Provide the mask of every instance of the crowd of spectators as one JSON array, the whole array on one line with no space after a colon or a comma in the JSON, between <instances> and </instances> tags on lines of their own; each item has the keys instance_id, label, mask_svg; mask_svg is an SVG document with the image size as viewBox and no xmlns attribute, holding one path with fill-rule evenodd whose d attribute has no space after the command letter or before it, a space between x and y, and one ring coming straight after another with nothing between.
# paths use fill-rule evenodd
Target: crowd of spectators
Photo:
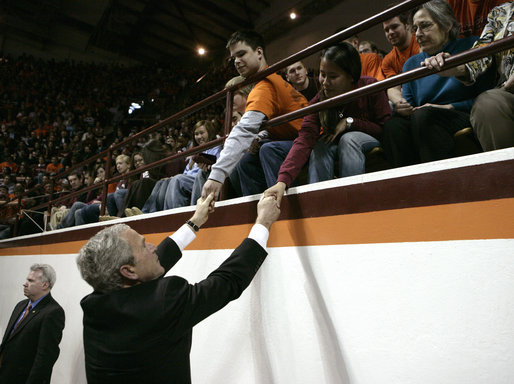
<instances>
[{"instance_id":1,"label":"crowd of spectators","mask_svg":"<svg viewBox=\"0 0 514 384\"><path fill-rule=\"evenodd\" d=\"M51 183L50 178L133 135L154 123L218 91L233 72L233 68L223 66L204 71L166 66L146 66L126 67L115 65L46 61L27 56L0 59L0 79L5 86L0 92L0 170L2 177L0 184L0 202L10 202L0 206L2 217L10 217L20 204L25 210L76 188L69 175ZM446 35L445 26L432 14L414 26L413 20L401 15L383 23L384 33L394 49L385 54L371 42L360 42L355 35L345 41L355 48L355 67L360 69L353 75L357 82L360 76L381 80L417 66L426 58L424 65L431 65L431 56L438 54L441 45L451 54L470 48L479 37L468 38L469 42L459 50L450 51L447 45L456 41L459 24L446 2L433 2L451 22L453 34ZM453 136L444 137L447 152L424 158L422 149L405 161L395 161L410 145L397 146L396 132L400 123L408 125L422 112L433 110L440 117L442 107L448 115L447 107L454 100L446 101L444 105L422 95L418 101L407 92L414 82L409 82L402 87L390 88L384 97L386 109L392 108L393 119L380 123L380 132L384 124L384 139L381 132L376 134L372 147L383 145L391 166L396 166L449 157L453 152ZM119 158L139 155L143 164L145 144L152 140L154 146L167 155L186 150L195 143L195 124L201 120L212 126L215 135L221 136L224 116L223 103L218 103L154 132L112 152L112 168L121 173L118 163ZM309 100L319 101L323 95L330 97L314 76L310 77L300 61L284 69L283 77ZM122 180L110 190L107 203L108 213L113 216L123 216L125 208L132 209L122 200L127 194L134 198L128 191L129 180ZM99 157L95 162L82 169L79 187L103 180L106 158ZM443 84L451 84L463 93L469 89L442 74L429 76L416 82L432 82L421 89L430 94ZM94 211L93 220L98 220L100 196L80 196L77 206L94 205L87 210ZM346 127L355 131L361 124L355 119L361 108L344 117ZM426 36L439 31L446 40L440 39L440 44L429 50ZM469 116L474 99L469 99L463 112L463 123L453 129L469 126ZM169 177L181 172L185 163L177 163L160 176ZM132 207L139 212L155 184L140 183L147 189L144 200ZM1 237L10 236L12 218L3 222ZM79 223L90 222L90 218L69 216L66 222ZM244 104L239 111L236 91L233 108L240 119L244 112ZM30 234L33 219L22 221ZM431 133L436 131L423 120L422 128ZM144 107L131 111L127 108L134 103ZM75 200L63 203L63 208L70 209ZM350 84L338 91L346 92L356 85ZM137 167L134 161L127 161L128 168ZM474 97L489 88L481 86ZM350 71L337 64L337 70ZM335 115L344 116L341 109Z\"/></svg>"}]
</instances>

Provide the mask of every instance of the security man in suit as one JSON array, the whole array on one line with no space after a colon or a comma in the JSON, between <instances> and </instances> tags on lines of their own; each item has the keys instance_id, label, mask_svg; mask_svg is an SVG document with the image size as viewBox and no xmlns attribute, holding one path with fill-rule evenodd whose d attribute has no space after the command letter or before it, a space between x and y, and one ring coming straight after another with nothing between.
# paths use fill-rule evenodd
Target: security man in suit
<instances>
[{"instance_id":1,"label":"security man in suit","mask_svg":"<svg viewBox=\"0 0 514 384\"><path fill-rule=\"evenodd\" d=\"M257 219L247 239L215 270L204 280L193 285L178 276L163 276L181 258L182 250L196 237L195 232L207 221L208 213L213 210L214 193L210 193L206 199L199 198L195 214L172 235L164 239L157 247L146 242L144 237L126 225L120 224L105 228L90 239L80 252L77 261L82 277L94 288L94 292L83 298L81 303L84 313L84 343L87 380L89 384L130 384L191 383L189 352L191 348L193 326L220 309L239 296L249 284L267 255L266 246L270 227L280 213L274 197L262 198L257 207Z\"/></svg>"},{"instance_id":2,"label":"security man in suit","mask_svg":"<svg viewBox=\"0 0 514 384\"><path fill-rule=\"evenodd\" d=\"M63 309L53 298L50 292L56 280L55 270L49 264L35 264L30 267L30 271L23 286L25 295L28 299L22 301L17 304L9 320L0 348L0 384L21 384L30 383L39 384L50 383L53 366L59 355L59 347L65 322L65 315Z\"/></svg>"}]
</instances>

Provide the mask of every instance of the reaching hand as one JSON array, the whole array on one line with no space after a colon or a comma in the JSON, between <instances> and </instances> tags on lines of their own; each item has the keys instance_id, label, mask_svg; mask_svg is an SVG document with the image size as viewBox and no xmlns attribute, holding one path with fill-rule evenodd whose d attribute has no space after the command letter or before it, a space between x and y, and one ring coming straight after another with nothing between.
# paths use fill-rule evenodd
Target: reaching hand
<instances>
[{"instance_id":1,"label":"reaching hand","mask_svg":"<svg viewBox=\"0 0 514 384\"><path fill-rule=\"evenodd\" d=\"M195 212L193 216L190 220L200 228L207 220L210 213L214 212L214 196L211 192L205 199L202 197L198 199Z\"/></svg>"},{"instance_id":2,"label":"reaching hand","mask_svg":"<svg viewBox=\"0 0 514 384\"><path fill-rule=\"evenodd\" d=\"M257 215L256 224L260 224L264 226L269 230L271 226L278 218L280 214L280 210L277 205L275 198L270 196L265 196L263 195L260 200L257 206Z\"/></svg>"},{"instance_id":3,"label":"reaching hand","mask_svg":"<svg viewBox=\"0 0 514 384\"><path fill-rule=\"evenodd\" d=\"M222 185L223 184L219 182L214 180L208 179L210 180L207 180L203 187L202 192L202 197L205 198L212 193L214 196L214 200L217 200L221 191Z\"/></svg>"},{"instance_id":4,"label":"reaching hand","mask_svg":"<svg viewBox=\"0 0 514 384\"><path fill-rule=\"evenodd\" d=\"M281 201L286 189L286 184L282 182L278 182L273 186L264 191L263 196L266 197L274 197L276 200L277 207L280 208Z\"/></svg>"},{"instance_id":5,"label":"reaching hand","mask_svg":"<svg viewBox=\"0 0 514 384\"><path fill-rule=\"evenodd\" d=\"M414 109L404 98L401 98L401 100L394 104L394 109L396 113L400 115L405 117L409 116L413 113Z\"/></svg>"}]
</instances>

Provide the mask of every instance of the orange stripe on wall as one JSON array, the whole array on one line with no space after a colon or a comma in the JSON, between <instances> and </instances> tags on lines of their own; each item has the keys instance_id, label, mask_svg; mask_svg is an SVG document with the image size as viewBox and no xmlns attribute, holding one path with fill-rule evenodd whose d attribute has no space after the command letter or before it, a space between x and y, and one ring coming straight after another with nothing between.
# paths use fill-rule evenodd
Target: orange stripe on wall
<instances>
[{"instance_id":1,"label":"orange stripe on wall","mask_svg":"<svg viewBox=\"0 0 514 384\"><path fill-rule=\"evenodd\" d=\"M381 243L489 239L514 238L514 198L476 202L431 206L323 217L278 221L272 228L268 245L272 247ZM248 234L251 228L250 224L208 228L201 230L200 236L186 249L190 250L227 249L236 248ZM86 241L75 241L49 245L18 247L0 249L0 256L11 255L23 255L76 253ZM147 242L157 244L166 236L173 232L146 235Z\"/></svg>"}]
</instances>

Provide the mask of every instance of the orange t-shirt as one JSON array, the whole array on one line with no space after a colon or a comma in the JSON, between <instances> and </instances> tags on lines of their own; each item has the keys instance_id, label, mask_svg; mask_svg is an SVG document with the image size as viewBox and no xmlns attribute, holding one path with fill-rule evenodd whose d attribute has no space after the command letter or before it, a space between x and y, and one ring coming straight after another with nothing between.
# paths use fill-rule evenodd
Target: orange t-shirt
<instances>
[{"instance_id":1,"label":"orange t-shirt","mask_svg":"<svg viewBox=\"0 0 514 384\"><path fill-rule=\"evenodd\" d=\"M50 173L59 173L59 172L63 167L64 166L60 163L59 162L57 166L53 165L55 164L49 163L46 168L46 171Z\"/></svg>"},{"instance_id":2,"label":"orange t-shirt","mask_svg":"<svg viewBox=\"0 0 514 384\"><path fill-rule=\"evenodd\" d=\"M258 111L264 114L269 119L306 107L308 103L304 96L296 90L280 76L276 74L271 74L256 84L248 96L245 111ZM292 140L296 138L300 129L303 118L299 118L277 126L267 128L273 140Z\"/></svg>"},{"instance_id":3,"label":"orange t-shirt","mask_svg":"<svg viewBox=\"0 0 514 384\"><path fill-rule=\"evenodd\" d=\"M374 53L364 53L360 54L361 64L361 76L369 76L374 78L379 81L384 79L382 72L381 66L382 62L382 58L378 54Z\"/></svg>"},{"instance_id":4,"label":"orange t-shirt","mask_svg":"<svg viewBox=\"0 0 514 384\"><path fill-rule=\"evenodd\" d=\"M460 24L459 37L476 36L480 36L487 22L488 13L495 7L508 1L505 0L482 0L475 3L469 0L448 0L448 3L452 6L457 20Z\"/></svg>"},{"instance_id":5,"label":"orange t-shirt","mask_svg":"<svg viewBox=\"0 0 514 384\"><path fill-rule=\"evenodd\" d=\"M405 50L399 51L397 47L393 47L393 50L387 54L384 58L382 62L382 71L385 78L389 78L402 72L403 66L406 60L412 56L420 53L419 46L413 34L409 46Z\"/></svg>"}]
</instances>

